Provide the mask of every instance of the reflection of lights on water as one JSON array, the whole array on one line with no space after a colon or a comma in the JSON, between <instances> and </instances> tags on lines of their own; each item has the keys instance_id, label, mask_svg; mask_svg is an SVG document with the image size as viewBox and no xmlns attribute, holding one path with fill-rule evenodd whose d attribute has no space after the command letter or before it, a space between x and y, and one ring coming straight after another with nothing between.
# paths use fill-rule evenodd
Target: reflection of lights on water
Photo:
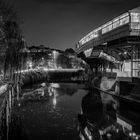
<instances>
[{"instance_id":1,"label":"reflection of lights on water","mask_svg":"<svg viewBox=\"0 0 140 140\"><path fill-rule=\"evenodd\" d=\"M81 140L85 140L84 136L81 134L81 133L80 131L80 135L79 135L81 139Z\"/></svg>"},{"instance_id":2,"label":"reflection of lights on water","mask_svg":"<svg viewBox=\"0 0 140 140\"><path fill-rule=\"evenodd\" d=\"M57 96L55 89L54 92L52 101L54 110L56 107L57 102L57 98L58 94Z\"/></svg>"},{"instance_id":3,"label":"reflection of lights on water","mask_svg":"<svg viewBox=\"0 0 140 140\"><path fill-rule=\"evenodd\" d=\"M19 108L21 105L19 102L18 104Z\"/></svg>"},{"instance_id":4,"label":"reflection of lights on water","mask_svg":"<svg viewBox=\"0 0 140 140\"><path fill-rule=\"evenodd\" d=\"M109 133L107 133L107 137L110 138L111 138L112 135Z\"/></svg>"},{"instance_id":5,"label":"reflection of lights on water","mask_svg":"<svg viewBox=\"0 0 140 140\"><path fill-rule=\"evenodd\" d=\"M52 95L52 100L53 108L55 109L57 102L57 96L58 96L55 89L53 89L55 88L51 86L49 87L48 88L49 96L51 97Z\"/></svg>"},{"instance_id":6,"label":"reflection of lights on water","mask_svg":"<svg viewBox=\"0 0 140 140\"><path fill-rule=\"evenodd\" d=\"M52 87L48 87L49 96L52 96L54 93L54 88Z\"/></svg>"},{"instance_id":7,"label":"reflection of lights on water","mask_svg":"<svg viewBox=\"0 0 140 140\"><path fill-rule=\"evenodd\" d=\"M46 86L46 83L41 83L41 86L44 87Z\"/></svg>"},{"instance_id":8,"label":"reflection of lights on water","mask_svg":"<svg viewBox=\"0 0 140 140\"><path fill-rule=\"evenodd\" d=\"M55 88L58 88L59 86L59 84L55 83L51 83L49 87L48 88L48 92L50 97L52 97L52 102L54 110L56 107L57 102L57 98L58 94L55 92L57 92Z\"/></svg>"},{"instance_id":9,"label":"reflection of lights on water","mask_svg":"<svg viewBox=\"0 0 140 140\"><path fill-rule=\"evenodd\" d=\"M53 105L55 109L57 102L56 96L54 96L53 101Z\"/></svg>"},{"instance_id":10,"label":"reflection of lights on water","mask_svg":"<svg viewBox=\"0 0 140 140\"><path fill-rule=\"evenodd\" d=\"M51 83L51 87L59 88L61 86L57 83Z\"/></svg>"},{"instance_id":11,"label":"reflection of lights on water","mask_svg":"<svg viewBox=\"0 0 140 140\"><path fill-rule=\"evenodd\" d=\"M44 90L43 90L41 94L43 97L45 95Z\"/></svg>"},{"instance_id":12,"label":"reflection of lights on water","mask_svg":"<svg viewBox=\"0 0 140 140\"><path fill-rule=\"evenodd\" d=\"M81 116L83 113L83 111L81 107Z\"/></svg>"},{"instance_id":13,"label":"reflection of lights on water","mask_svg":"<svg viewBox=\"0 0 140 140\"><path fill-rule=\"evenodd\" d=\"M119 131L119 129L116 129L117 134Z\"/></svg>"},{"instance_id":14,"label":"reflection of lights on water","mask_svg":"<svg viewBox=\"0 0 140 140\"><path fill-rule=\"evenodd\" d=\"M91 132L89 131L87 127L84 129L85 133L89 139L90 140L92 140Z\"/></svg>"}]
</instances>

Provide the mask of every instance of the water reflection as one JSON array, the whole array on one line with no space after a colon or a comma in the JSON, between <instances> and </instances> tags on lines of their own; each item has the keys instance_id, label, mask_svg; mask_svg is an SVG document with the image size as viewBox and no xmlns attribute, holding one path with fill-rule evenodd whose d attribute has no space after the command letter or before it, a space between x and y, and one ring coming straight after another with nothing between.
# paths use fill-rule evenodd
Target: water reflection
<instances>
[{"instance_id":1,"label":"water reflection","mask_svg":"<svg viewBox=\"0 0 140 140\"><path fill-rule=\"evenodd\" d=\"M23 91L23 95L17 103L17 104L14 108L12 119L12 123L9 135L11 139L18 140L23 138L25 140L34 140L38 139L43 140L67 140L65 139L72 140L78 140L79 138L78 133L76 127L76 116L79 111L81 107L81 103L82 97L88 92L86 91L81 89L83 85L73 84L65 84L49 83L51 84L47 84L44 86L40 85L36 85L33 89L24 89ZM16 129L17 131L19 133L16 133Z\"/></svg>"},{"instance_id":2,"label":"water reflection","mask_svg":"<svg viewBox=\"0 0 140 140\"><path fill-rule=\"evenodd\" d=\"M83 90L84 86L83 85L68 83L67 84L63 83L52 83L46 84L44 83L42 84L35 85L31 88L23 89L19 100L15 101L15 105L13 109L12 116L12 120L10 124L9 131L9 139L20 140L34 140L38 139L43 140L80 140L78 139L85 140L138 140L140 132L140 124L139 120L140 116L140 112L138 106L135 104L119 99L113 97L100 92L94 89L90 90Z\"/></svg>"},{"instance_id":3,"label":"water reflection","mask_svg":"<svg viewBox=\"0 0 140 140\"><path fill-rule=\"evenodd\" d=\"M78 116L78 129L81 140L136 140L140 139L139 137L140 133L140 123L137 118L140 118L140 111L135 111L133 105L135 104L119 99L117 99L113 97L108 97L111 95L103 95L96 90L92 90L94 91L89 91L87 95L85 95L82 99L81 108L81 112Z\"/></svg>"},{"instance_id":4,"label":"water reflection","mask_svg":"<svg viewBox=\"0 0 140 140\"><path fill-rule=\"evenodd\" d=\"M99 126L102 121L103 117L103 107L102 102L99 95L95 96L94 96L92 92L90 91L89 93L82 98L81 108L81 112L82 113L78 114L78 118L79 122L78 127L80 137L82 140L85 139L90 139L88 140L96 139L100 139L100 137L98 129Z\"/></svg>"}]
</instances>

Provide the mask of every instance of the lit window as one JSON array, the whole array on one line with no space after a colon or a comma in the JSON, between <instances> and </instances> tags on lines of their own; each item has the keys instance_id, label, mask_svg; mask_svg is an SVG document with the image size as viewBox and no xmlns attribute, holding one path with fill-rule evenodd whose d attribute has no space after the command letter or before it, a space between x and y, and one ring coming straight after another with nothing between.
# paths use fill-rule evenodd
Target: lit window
<instances>
[{"instance_id":1,"label":"lit window","mask_svg":"<svg viewBox=\"0 0 140 140\"><path fill-rule=\"evenodd\" d=\"M112 31L112 22L113 21L109 22L103 25L102 28L102 34L103 34L110 31L111 29Z\"/></svg>"},{"instance_id":2,"label":"lit window","mask_svg":"<svg viewBox=\"0 0 140 140\"><path fill-rule=\"evenodd\" d=\"M131 13L131 22L140 22L140 13Z\"/></svg>"},{"instance_id":3,"label":"lit window","mask_svg":"<svg viewBox=\"0 0 140 140\"><path fill-rule=\"evenodd\" d=\"M107 29L105 28L102 29L102 34L106 33L107 31Z\"/></svg>"},{"instance_id":4,"label":"lit window","mask_svg":"<svg viewBox=\"0 0 140 140\"><path fill-rule=\"evenodd\" d=\"M111 24L107 26L107 30L109 31L112 30L112 24Z\"/></svg>"},{"instance_id":5,"label":"lit window","mask_svg":"<svg viewBox=\"0 0 140 140\"><path fill-rule=\"evenodd\" d=\"M85 42L85 40L82 40L81 42L82 46Z\"/></svg>"},{"instance_id":6,"label":"lit window","mask_svg":"<svg viewBox=\"0 0 140 140\"><path fill-rule=\"evenodd\" d=\"M79 41L81 45L83 45L85 41L83 40L85 39L83 39Z\"/></svg>"},{"instance_id":7,"label":"lit window","mask_svg":"<svg viewBox=\"0 0 140 140\"><path fill-rule=\"evenodd\" d=\"M116 20L113 24L113 29L119 27L120 25L120 21L118 20L117 22Z\"/></svg>"},{"instance_id":8,"label":"lit window","mask_svg":"<svg viewBox=\"0 0 140 140\"><path fill-rule=\"evenodd\" d=\"M123 24L129 23L129 16L128 16L126 17L125 17L121 19L120 20L120 25L125 25Z\"/></svg>"},{"instance_id":9,"label":"lit window","mask_svg":"<svg viewBox=\"0 0 140 140\"><path fill-rule=\"evenodd\" d=\"M92 38L90 39L94 38L94 36L92 33L90 37Z\"/></svg>"},{"instance_id":10,"label":"lit window","mask_svg":"<svg viewBox=\"0 0 140 140\"><path fill-rule=\"evenodd\" d=\"M140 23L134 22L136 23L131 23L131 29L140 29Z\"/></svg>"}]
</instances>

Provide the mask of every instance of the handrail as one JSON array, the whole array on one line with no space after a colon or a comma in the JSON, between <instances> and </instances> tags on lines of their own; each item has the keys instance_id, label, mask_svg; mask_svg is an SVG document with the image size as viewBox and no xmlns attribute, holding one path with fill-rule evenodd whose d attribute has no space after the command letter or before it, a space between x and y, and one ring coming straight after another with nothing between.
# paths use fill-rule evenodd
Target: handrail
<instances>
[{"instance_id":1,"label":"handrail","mask_svg":"<svg viewBox=\"0 0 140 140\"><path fill-rule=\"evenodd\" d=\"M111 91L105 91L99 88L94 86L93 88L98 90L107 94L115 97L121 99L126 100L137 103L139 104L140 102L140 100L137 100L127 96L119 95L111 93ZM115 93L115 92L114 91L114 93Z\"/></svg>"},{"instance_id":2,"label":"handrail","mask_svg":"<svg viewBox=\"0 0 140 140\"><path fill-rule=\"evenodd\" d=\"M85 36L78 42L82 45L83 45L92 39L97 38L99 36L99 32L100 30L102 34L106 33L114 29L130 22L130 16L128 12L125 13L110 21L95 29ZM119 20L119 24L117 26L113 26L113 24L117 23ZM109 30L105 31L103 31L109 27L110 25L111 27ZM125 21L121 23L120 21L122 21L123 20Z\"/></svg>"}]
</instances>

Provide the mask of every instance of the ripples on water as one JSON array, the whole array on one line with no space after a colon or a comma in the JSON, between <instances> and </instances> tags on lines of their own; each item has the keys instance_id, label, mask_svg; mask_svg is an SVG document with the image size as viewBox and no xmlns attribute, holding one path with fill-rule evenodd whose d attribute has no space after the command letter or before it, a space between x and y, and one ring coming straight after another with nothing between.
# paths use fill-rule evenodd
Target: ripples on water
<instances>
[{"instance_id":1,"label":"ripples on water","mask_svg":"<svg viewBox=\"0 0 140 140\"><path fill-rule=\"evenodd\" d=\"M47 85L43 84L44 85L36 85L29 89L27 88L22 91L22 95L23 95L20 99L16 104L13 110L12 121L10 128L9 137L10 139L19 140L78 140L121 140L119 139L126 140L130 140L122 131L122 126L116 124L117 118L116 116L118 115L126 119L134 120L137 118L138 122L140 117L140 113L137 111L134 112L134 108L129 103L125 103L116 99L111 97L103 98L105 96L100 96L100 92L93 90L84 90L84 85L68 83L66 84L51 83ZM137 130L139 130L140 126Z\"/></svg>"},{"instance_id":2,"label":"ripples on water","mask_svg":"<svg viewBox=\"0 0 140 140\"><path fill-rule=\"evenodd\" d=\"M79 85L75 84L50 84L46 86L48 87L37 88L40 90L35 89L34 91L33 89L29 90L26 89L24 90L29 92L24 93L24 98L22 97L20 101L17 104L14 109L13 120L14 118L12 129L11 127L11 132L10 137L16 139L26 139L33 140L37 139L44 140L64 140L68 139L72 140L77 140L79 139L79 135L77 129L76 130L77 115L80 111L81 107L81 103L82 97L88 92L79 88L83 85ZM18 129L19 133L13 134L13 129ZM46 98L44 99L38 96L42 96ZM37 93L38 90L40 93Z\"/></svg>"}]
</instances>

